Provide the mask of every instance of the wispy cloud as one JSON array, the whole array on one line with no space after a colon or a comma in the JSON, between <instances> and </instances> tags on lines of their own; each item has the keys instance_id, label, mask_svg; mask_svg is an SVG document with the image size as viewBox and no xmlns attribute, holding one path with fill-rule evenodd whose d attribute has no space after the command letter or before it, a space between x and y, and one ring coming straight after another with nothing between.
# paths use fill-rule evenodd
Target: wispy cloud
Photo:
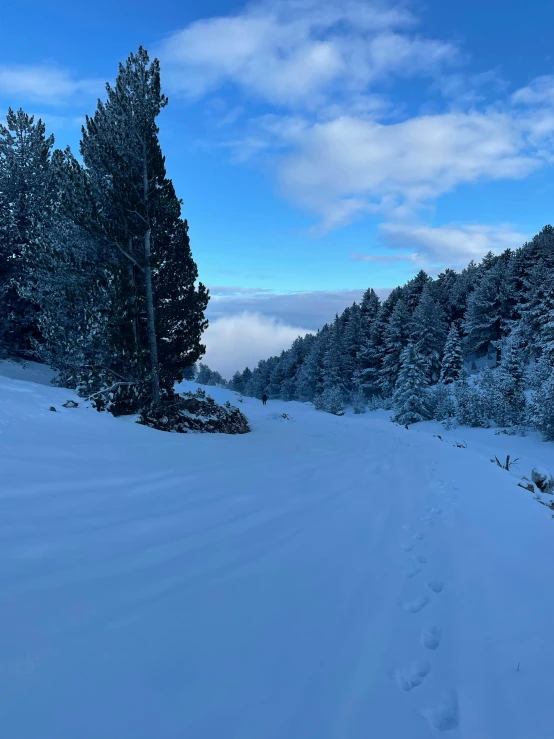
<instances>
[{"instance_id":1,"label":"wispy cloud","mask_svg":"<svg viewBox=\"0 0 554 739\"><path fill-rule=\"evenodd\" d=\"M359 0L273 0L249 5L240 13L197 21L168 37L159 49L169 87L194 99L230 83L254 98L279 105L310 108L324 104L332 94L365 92L369 83L394 73L409 76L430 72L458 60L458 50L452 43L416 36L411 29L415 24L415 17L403 5Z\"/></svg>"},{"instance_id":2,"label":"wispy cloud","mask_svg":"<svg viewBox=\"0 0 554 739\"><path fill-rule=\"evenodd\" d=\"M380 226L386 244L393 248L417 247L419 260L426 263L437 263L454 267L465 266L471 259L480 260L487 252L500 253L506 249L519 247L528 239L529 235L518 231L509 224L492 225L480 224L453 224L435 228L423 225L396 223L385 223ZM390 255L393 258L402 255Z\"/></svg>"},{"instance_id":3,"label":"wispy cloud","mask_svg":"<svg viewBox=\"0 0 554 739\"><path fill-rule=\"evenodd\" d=\"M349 305L361 299L365 288L358 289L306 291L279 293L268 291L253 293L213 295L208 308L210 321L243 313L255 313L294 326L303 326L311 330L319 328L325 323L333 320L335 314L340 313ZM382 298L391 291L387 288L375 290Z\"/></svg>"},{"instance_id":4,"label":"wispy cloud","mask_svg":"<svg viewBox=\"0 0 554 739\"><path fill-rule=\"evenodd\" d=\"M268 288L257 288L234 286L225 286L211 285L209 289L212 297L229 297L236 296L255 295L267 293L271 293L272 290Z\"/></svg>"},{"instance_id":5,"label":"wispy cloud","mask_svg":"<svg viewBox=\"0 0 554 739\"><path fill-rule=\"evenodd\" d=\"M362 254L354 252L351 256L352 261L359 262L381 263L384 264L402 262L416 262L421 258L417 253L399 254L378 255L368 254Z\"/></svg>"},{"instance_id":6,"label":"wispy cloud","mask_svg":"<svg viewBox=\"0 0 554 739\"><path fill-rule=\"evenodd\" d=\"M43 65L13 65L5 64L0 66L0 93L10 97L10 99L37 102L49 105L58 105L81 95L91 96L102 91L102 81L95 79L78 79L71 75L69 71L57 66L49 64Z\"/></svg>"}]
</instances>

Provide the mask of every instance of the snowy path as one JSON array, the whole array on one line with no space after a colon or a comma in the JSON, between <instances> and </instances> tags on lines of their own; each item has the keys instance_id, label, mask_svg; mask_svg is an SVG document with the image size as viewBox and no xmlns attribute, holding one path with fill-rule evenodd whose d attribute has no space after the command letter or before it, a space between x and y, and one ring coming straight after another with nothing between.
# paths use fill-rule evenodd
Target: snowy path
<instances>
[{"instance_id":1,"label":"snowy path","mask_svg":"<svg viewBox=\"0 0 554 739\"><path fill-rule=\"evenodd\" d=\"M255 431L244 438L166 435L84 409L48 412L72 395L67 391L0 378L0 625L0 736L12 739L286 739L417 739L436 736L470 739L546 739L554 734L551 676L554 648L550 632L554 598L549 571L554 552L554 520L515 486L512 478L476 454L373 418L334 418L297 404L243 404ZM290 423L274 416L285 409L294 416Z\"/></svg>"}]
</instances>

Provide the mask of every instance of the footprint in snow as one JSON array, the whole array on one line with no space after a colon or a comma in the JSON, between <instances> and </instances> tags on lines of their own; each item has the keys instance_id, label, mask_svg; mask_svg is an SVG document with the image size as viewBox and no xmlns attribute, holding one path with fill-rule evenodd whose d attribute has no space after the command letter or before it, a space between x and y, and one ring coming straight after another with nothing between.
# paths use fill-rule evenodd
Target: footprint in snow
<instances>
[{"instance_id":1,"label":"footprint in snow","mask_svg":"<svg viewBox=\"0 0 554 739\"><path fill-rule=\"evenodd\" d=\"M436 626L431 626L430 628L425 630L421 632L420 640L423 647L430 650L435 650L439 647L441 639L441 630Z\"/></svg>"},{"instance_id":2,"label":"footprint in snow","mask_svg":"<svg viewBox=\"0 0 554 739\"><path fill-rule=\"evenodd\" d=\"M431 668L428 662L418 662L407 668L396 670L395 677L398 687L407 692L421 685L426 676L431 672Z\"/></svg>"},{"instance_id":3,"label":"footprint in snow","mask_svg":"<svg viewBox=\"0 0 554 739\"><path fill-rule=\"evenodd\" d=\"M429 582L428 581L427 585L430 590L436 594L438 594L442 592L444 588L443 584L439 581L434 580Z\"/></svg>"},{"instance_id":4,"label":"footprint in snow","mask_svg":"<svg viewBox=\"0 0 554 739\"><path fill-rule=\"evenodd\" d=\"M425 534L421 532L417 532L413 537L413 539L417 541L421 541L425 538Z\"/></svg>"},{"instance_id":5,"label":"footprint in snow","mask_svg":"<svg viewBox=\"0 0 554 739\"><path fill-rule=\"evenodd\" d=\"M426 557L420 554L412 557L413 560L418 564L425 564L428 562L427 561Z\"/></svg>"},{"instance_id":6,"label":"footprint in snow","mask_svg":"<svg viewBox=\"0 0 554 739\"><path fill-rule=\"evenodd\" d=\"M413 614L417 613L423 609L430 601L429 596L425 595L410 601L404 602L403 607L406 611Z\"/></svg>"},{"instance_id":7,"label":"footprint in snow","mask_svg":"<svg viewBox=\"0 0 554 739\"><path fill-rule=\"evenodd\" d=\"M413 542L403 546L403 550L406 552L408 552L412 551L415 545Z\"/></svg>"},{"instance_id":8,"label":"footprint in snow","mask_svg":"<svg viewBox=\"0 0 554 739\"><path fill-rule=\"evenodd\" d=\"M405 568L404 573L407 578L411 579L421 572L422 571L420 567L415 566L413 567Z\"/></svg>"},{"instance_id":9,"label":"footprint in snow","mask_svg":"<svg viewBox=\"0 0 554 739\"><path fill-rule=\"evenodd\" d=\"M455 729L459 726L459 712L457 695L455 691L450 691L444 695L442 701L435 706L423 711L423 714L427 719L433 728L440 732L444 732Z\"/></svg>"}]
</instances>

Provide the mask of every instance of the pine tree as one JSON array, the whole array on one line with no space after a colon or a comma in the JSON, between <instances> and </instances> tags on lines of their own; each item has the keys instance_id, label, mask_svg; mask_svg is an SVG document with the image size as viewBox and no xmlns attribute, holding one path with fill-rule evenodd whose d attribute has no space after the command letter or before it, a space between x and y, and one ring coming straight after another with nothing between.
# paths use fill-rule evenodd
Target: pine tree
<instances>
[{"instance_id":1,"label":"pine tree","mask_svg":"<svg viewBox=\"0 0 554 739\"><path fill-rule=\"evenodd\" d=\"M546 441L554 441L554 372L552 372L535 393L531 404L530 419L533 426L542 433L543 437Z\"/></svg>"},{"instance_id":2,"label":"pine tree","mask_svg":"<svg viewBox=\"0 0 554 739\"><path fill-rule=\"evenodd\" d=\"M229 384L230 388L235 392L244 393L244 389L243 376L241 372L237 371L233 375Z\"/></svg>"},{"instance_id":3,"label":"pine tree","mask_svg":"<svg viewBox=\"0 0 554 739\"><path fill-rule=\"evenodd\" d=\"M142 47L121 66L114 88L107 84L107 102L99 102L95 115L86 121L81 142L81 151L86 167L85 178L86 200L90 205L82 210L80 224L111 249L111 269L116 293L115 320L111 340L114 356L122 366L121 373L150 383L150 402L158 404L161 389L170 394L174 385L205 351L200 337L207 324L203 315L209 298L206 288L201 283L196 286L197 268L191 256L187 222L180 219L181 203L176 196L171 181L166 178L164 158L159 143L156 118L168 100L161 92L159 62L151 59Z\"/></svg>"},{"instance_id":4,"label":"pine tree","mask_svg":"<svg viewBox=\"0 0 554 739\"><path fill-rule=\"evenodd\" d=\"M355 302L351 307L346 310L343 315L347 318L344 323L342 343L343 357L342 369L343 375L343 385L348 393L353 389L358 367L358 356L361 348L362 336L362 316L360 307Z\"/></svg>"},{"instance_id":5,"label":"pine tree","mask_svg":"<svg viewBox=\"0 0 554 739\"><path fill-rule=\"evenodd\" d=\"M342 339L340 322L337 315L331 328L328 342L324 356L323 363L323 389L338 388L344 393L345 388L344 375L345 375L344 368L345 364L344 353L344 348Z\"/></svg>"},{"instance_id":6,"label":"pine tree","mask_svg":"<svg viewBox=\"0 0 554 739\"><path fill-rule=\"evenodd\" d=\"M444 384L449 384L454 382L458 379L463 366L463 358L459 333L456 325L453 321L449 331L444 349L444 353L442 361L440 377L440 382Z\"/></svg>"},{"instance_id":7,"label":"pine tree","mask_svg":"<svg viewBox=\"0 0 554 739\"><path fill-rule=\"evenodd\" d=\"M360 350L370 337L373 326L378 314L380 306L380 301L374 289L370 288L365 291L360 304Z\"/></svg>"},{"instance_id":8,"label":"pine tree","mask_svg":"<svg viewBox=\"0 0 554 739\"><path fill-rule=\"evenodd\" d=\"M323 391L324 377L324 359L326 350L330 335L330 329L327 324L317 333L311 343L311 347L296 375L296 386L295 395L300 401L304 402L313 401L316 396Z\"/></svg>"},{"instance_id":9,"label":"pine tree","mask_svg":"<svg viewBox=\"0 0 554 739\"><path fill-rule=\"evenodd\" d=\"M468 300L468 306L464 324L464 330L467 335L465 342L467 352L481 355L485 353L491 345L496 347L502 336L509 314L506 298L504 281L507 267L501 262L487 268L477 287Z\"/></svg>"},{"instance_id":10,"label":"pine tree","mask_svg":"<svg viewBox=\"0 0 554 739\"><path fill-rule=\"evenodd\" d=\"M168 101L161 91L159 62L155 59L151 63L147 52L140 46L137 54L131 54L125 64L120 66L115 86L106 85L108 100L103 104L100 100L93 118L87 117L82 133L81 152L86 165L95 206L95 230L111 243L125 266L128 277L125 287L131 292L136 290L146 315L146 338L144 344L135 348L136 356L143 349L147 356L152 403L156 405L160 399L160 371L158 339L156 324L154 284L154 263L163 264L163 254L153 255L153 246L165 237L168 220L179 218L180 204L165 173L165 166L158 138L157 117ZM136 326L136 316L130 315L129 330ZM205 301L203 292L199 302Z\"/></svg>"},{"instance_id":11,"label":"pine tree","mask_svg":"<svg viewBox=\"0 0 554 739\"><path fill-rule=\"evenodd\" d=\"M433 299L429 283L423 289L419 303L413 315L411 339L417 351L424 360L426 378L429 384L435 384L439 379L441 368L441 360L445 344L446 337L444 313L439 305Z\"/></svg>"},{"instance_id":12,"label":"pine tree","mask_svg":"<svg viewBox=\"0 0 554 739\"><path fill-rule=\"evenodd\" d=\"M416 309L419 303L425 288L431 284L431 279L424 270L420 270L414 278L407 282L402 291L402 297L409 314L412 315Z\"/></svg>"},{"instance_id":13,"label":"pine tree","mask_svg":"<svg viewBox=\"0 0 554 739\"><path fill-rule=\"evenodd\" d=\"M455 302L455 298L458 291L458 282L461 276L448 267L446 270L438 275L437 279L430 283L429 287L431 294L437 305L439 305L443 311L446 324L450 325L457 317L458 308Z\"/></svg>"},{"instance_id":14,"label":"pine tree","mask_svg":"<svg viewBox=\"0 0 554 739\"><path fill-rule=\"evenodd\" d=\"M390 396L394 390L401 366L401 355L409 340L411 324L411 317L403 300L401 298L396 304L384 333L384 354L380 376L381 388L385 396Z\"/></svg>"},{"instance_id":15,"label":"pine tree","mask_svg":"<svg viewBox=\"0 0 554 739\"><path fill-rule=\"evenodd\" d=\"M202 332L208 327L208 321L203 317L210 297L208 291L200 281L196 286L198 271L191 252L187 221L171 217L166 230L155 229L156 238L152 249L153 283L156 333L159 338L158 356L160 384L167 391L171 391L175 382L181 382L188 368L193 367L197 361L205 352L205 347L201 342Z\"/></svg>"},{"instance_id":16,"label":"pine tree","mask_svg":"<svg viewBox=\"0 0 554 739\"><path fill-rule=\"evenodd\" d=\"M39 311L29 287L30 252L45 249L48 229L54 219L52 197L55 191L52 183L51 154L54 141L53 136L47 136L44 124L20 110L16 113L9 108L6 125L0 125L0 351L25 358L37 358L38 345L42 339L38 327Z\"/></svg>"},{"instance_id":17,"label":"pine tree","mask_svg":"<svg viewBox=\"0 0 554 739\"><path fill-rule=\"evenodd\" d=\"M392 421L405 425L426 420L430 417L430 410L426 391L427 385L425 374L425 360L417 351L412 342L402 351L401 360L401 367L393 397L393 406L396 412Z\"/></svg>"}]
</instances>

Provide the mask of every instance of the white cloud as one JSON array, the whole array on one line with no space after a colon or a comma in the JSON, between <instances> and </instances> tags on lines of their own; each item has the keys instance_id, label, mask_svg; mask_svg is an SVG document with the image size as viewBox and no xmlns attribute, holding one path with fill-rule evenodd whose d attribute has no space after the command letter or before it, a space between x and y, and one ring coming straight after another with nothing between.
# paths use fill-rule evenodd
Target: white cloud
<instances>
[{"instance_id":1,"label":"white cloud","mask_svg":"<svg viewBox=\"0 0 554 739\"><path fill-rule=\"evenodd\" d=\"M381 224L381 230L388 245L394 248L405 248L409 246L418 249L418 258L424 261L454 267L464 266L471 260L480 260L487 252L500 253L506 249L519 247L528 239L528 235L514 230L510 225L504 224L495 226L479 224L452 224L447 226L434 228L428 226L393 223Z\"/></svg>"},{"instance_id":2,"label":"white cloud","mask_svg":"<svg viewBox=\"0 0 554 739\"><path fill-rule=\"evenodd\" d=\"M246 366L254 367L259 360L267 358L289 348L295 338L309 332L304 328L291 326L274 318L255 313L245 312L212 320L203 337L207 350L204 360L211 368L217 370L228 379L238 370L242 370Z\"/></svg>"},{"instance_id":3,"label":"white cloud","mask_svg":"<svg viewBox=\"0 0 554 739\"><path fill-rule=\"evenodd\" d=\"M236 288L230 288L236 292L229 294L222 293L213 295L208 308L210 321L246 312L259 314L291 326L303 326L310 330L314 330L333 320L335 314L340 313L349 305L360 300L364 292L364 288L338 290L302 291L283 293L276 293L272 291L243 292L239 293ZM385 288L375 290L382 297L386 296L390 290Z\"/></svg>"},{"instance_id":4,"label":"white cloud","mask_svg":"<svg viewBox=\"0 0 554 739\"><path fill-rule=\"evenodd\" d=\"M543 75L532 80L528 86L518 89L512 96L513 102L520 105L554 105L554 75Z\"/></svg>"},{"instance_id":5,"label":"white cloud","mask_svg":"<svg viewBox=\"0 0 554 739\"><path fill-rule=\"evenodd\" d=\"M279 0L248 5L241 13L196 21L165 40L159 51L168 85L194 99L230 83L256 98L278 104L305 107L324 104L332 90L336 93L365 91L367 85L392 73L410 76L422 73L427 74L457 60L458 50L450 43L418 37L407 31L416 21L403 6L376 2L327 0Z\"/></svg>"},{"instance_id":6,"label":"white cloud","mask_svg":"<svg viewBox=\"0 0 554 739\"><path fill-rule=\"evenodd\" d=\"M296 148L281 161L278 173L281 186L284 193L323 219L323 228L328 229L343 225L368 212L384 213L390 216L408 213L452 190L458 185L484 180L523 178L540 165L540 161L527 153L524 124L504 113L459 113L416 117L390 125L344 116L325 123L317 123L296 132L291 142Z\"/></svg>"},{"instance_id":7,"label":"white cloud","mask_svg":"<svg viewBox=\"0 0 554 739\"><path fill-rule=\"evenodd\" d=\"M73 78L67 70L53 65L0 65L0 93L27 100L56 105L79 94L93 94L101 89L100 81L91 79L83 80Z\"/></svg>"}]
</instances>

